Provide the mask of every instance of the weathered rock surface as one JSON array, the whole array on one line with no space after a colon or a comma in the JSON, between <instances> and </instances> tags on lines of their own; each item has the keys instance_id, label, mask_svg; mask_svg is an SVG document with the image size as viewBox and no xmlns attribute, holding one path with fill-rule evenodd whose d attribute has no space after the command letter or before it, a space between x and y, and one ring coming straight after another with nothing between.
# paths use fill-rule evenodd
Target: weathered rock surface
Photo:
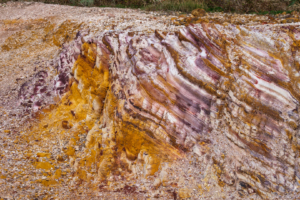
<instances>
[{"instance_id":1,"label":"weathered rock surface","mask_svg":"<svg viewBox=\"0 0 300 200\"><path fill-rule=\"evenodd\" d=\"M166 199L188 198L197 199L205 198L214 199L250 198L263 199L286 199L299 197L299 107L300 95L299 54L300 24L272 24L275 20L265 18L254 20L251 25L236 25L250 16L241 16L238 23L232 23L233 17L220 16L207 14L206 18L192 24L172 30L139 31L134 27L122 29L91 31L91 26L76 28L77 32L75 39L63 41L61 53L54 58L49 67L56 72L51 72L43 69L37 72L18 89L18 118L27 115L31 121L22 127L13 129L17 137L15 141L18 146L25 146L26 154L20 155L20 162L30 159L30 170L37 174L27 174L28 178L37 177L31 183L44 190L50 188L61 191L69 198L80 192L83 196L112 196L143 199L147 197ZM21 188L22 183L13 182L14 187ZM4 44L1 50L9 53L9 49ZM6 184L10 180L5 177L1 183ZM9 170L3 169L1 173L5 176ZM48 197L54 196L54 192L48 192Z\"/></svg>"}]
</instances>

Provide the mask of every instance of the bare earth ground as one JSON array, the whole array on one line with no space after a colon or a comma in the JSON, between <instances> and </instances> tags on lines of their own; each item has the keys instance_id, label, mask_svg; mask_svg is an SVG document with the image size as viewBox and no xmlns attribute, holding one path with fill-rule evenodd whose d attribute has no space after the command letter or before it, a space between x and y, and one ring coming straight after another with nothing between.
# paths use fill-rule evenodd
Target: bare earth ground
<instances>
[{"instance_id":1,"label":"bare earth ground","mask_svg":"<svg viewBox=\"0 0 300 200\"><path fill-rule=\"evenodd\" d=\"M43 148L38 145L40 138L33 141L26 140L23 134L28 128L26 124L31 119L30 115L23 114L18 104L18 92L22 84L30 80L37 71L47 70L50 75L48 79L56 75L55 66L55 59L58 55L64 43L71 41L79 30L89 29L91 33L96 35L100 32L106 30L116 31L128 29L135 31L152 32L157 29L161 31L175 31L183 26L173 21L179 16L165 15L151 12L147 13L138 10L110 8L86 8L56 5L50 5L39 3L8 3L0 6L0 116L0 199L110 199L144 199L164 196L159 199L178 199L177 194L167 188L160 191L155 190L151 191L136 192L127 187L128 191L118 192L100 191L101 187L86 183L80 183L73 177L67 162L57 163L63 171L63 179L57 184L51 187L43 182L51 175L51 171L43 171L34 168L30 162L41 159L33 156L30 152L45 151L49 150L47 146ZM252 21L248 21L249 17L229 16L223 21L224 16L220 14L210 14L209 17L219 18L223 23L269 23L273 20L266 16L258 17L251 17ZM210 182L204 191L203 199L220 199L226 197L216 192L221 188L210 188L209 184L215 185L215 181L212 174ZM184 169L185 162L190 162L183 160L177 164L178 169L174 169L175 174L181 170L180 174L196 173L197 163L194 164L194 168ZM231 199L230 195L235 196L235 191L223 191L227 198ZM174 181L189 183L182 177L176 177ZM56 144L57 140L53 138L50 142L54 143L52 149ZM210 169L206 169L205 174L211 174ZM182 188L182 192L193 193ZM134 177L132 183L138 185L143 183L135 183ZM259 198L252 195L253 199ZM21 115L25 117L19 119Z\"/></svg>"}]
</instances>

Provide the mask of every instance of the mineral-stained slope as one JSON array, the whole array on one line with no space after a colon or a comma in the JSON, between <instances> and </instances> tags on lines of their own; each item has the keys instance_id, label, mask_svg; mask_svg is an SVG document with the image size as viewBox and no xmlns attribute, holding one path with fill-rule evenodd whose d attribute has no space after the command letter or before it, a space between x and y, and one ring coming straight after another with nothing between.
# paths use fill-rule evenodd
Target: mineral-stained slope
<instances>
[{"instance_id":1,"label":"mineral-stained slope","mask_svg":"<svg viewBox=\"0 0 300 200\"><path fill-rule=\"evenodd\" d=\"M86 189L97 193L98 197L105 193L112 197L117 193L125 194L121 197L142 199L146 197L154 197L164 199L190 198L195 199L207 198L212 199L252 198L265 199L299 197L299 146L300 56L299 52L300 24L269 25L243 25L211 23L200 21L175 31L164 32L157 30L153 33L126 30L104 31L92 35L88 30L80 30L73 41L64 45L60 54L56 61L56 76L50 76L46 70L37 72L30 80L23 84L19 91L19 104L23 111L23 115L31 114L32 118L19 140L32 145L34 149L39 147L40 151L29 150L23 159L28 159L33 167L44 172L42 179L37 178L33 184L39 184L59 191L59 187L66 183L79 190L83 197L89 194Z\"/></svg>"},{"instance_id":2,"label":"mineral-stained slope","mask_svg":"<svg viewBox=\"0 0 300 200\"><path fill-rule=\"evenodd\" d=\"M53 129L73 135L65 150L80 179L88 179L94 164L96 172L93 177L103 181L112 175L120 175L119 168L126 173L137 173L141 169L145 176L154 175L165 162L169 163L192 152L202 160L201 165L212 165L215 170L219 187L240 186L240 196L256 193L260 198L269 198L276 194L292 193L298 191L299 163L298 156L300 82L299 73L299 59L298 40L300 36L299 27L295 25L283 26L240 27L232 25L224 26L205 23L189 25L177 32L164 33L157 31L151 35L137 32L108 32L92 37L85 31L79 32L74 42L65 48L61 54L57 70L59 74L54 81L54 92L63 97L60 104L51 110L49 115L42 117L37 132L43 125L45 130ZM41 83L34 84L32 109L37 112L41 107L45 92ZM21 104L25 105L27 101L26 90L20 89ZM86 142L82 142L79 135L87 131ZM43 79L46 73L40 71L36 78ZM85 149L77 152L75 147Z\"/></svg>"}]
</instances>

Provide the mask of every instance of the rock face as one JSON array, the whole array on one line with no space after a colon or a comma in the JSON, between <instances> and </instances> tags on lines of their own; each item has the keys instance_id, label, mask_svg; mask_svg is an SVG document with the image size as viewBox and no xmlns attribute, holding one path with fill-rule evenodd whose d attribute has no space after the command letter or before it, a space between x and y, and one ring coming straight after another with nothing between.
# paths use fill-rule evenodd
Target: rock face
<instances>
[{"instance_id":1,"label":"rock face","mask_svg":"<svg viewBox=\"0 0 300 200\"><path fill-rule=\"evenodd\" d=\"M164 33L157 31L153 34L147 34L136 32L108 32L92 37L86 32L79 32L75 41L64 49L60 56L60 61L57 69L59 73L54 82L56 94L63 95L62 103L55 110L55 116L43 118L42 123L48 120L49 127L63 129L69 128L74 132L78 132L82 126L78 124L84 119L88 133L84 147L86 152L92 152L89 158L91 163L82 164L82 170L93 163L97 163L97 177L104 181L110 174L120 174L116 169L121 168L126 171L135 171L136 167L133 163L137 161L144 163L144 175L152 175L159 170L163 163L179 158L190 152L204 159L201 165L211 165L215 168L219 187L240 187L240 196L256 193L263 198L269 198L276 194L291 193L297 191L299 172L298 168L299 162L298 156L300 82L299 73L299 42L300 33L297 25L275 26L238 27L233 25L226 26L203 23L190 25L177 32ZM74 160L79 157L75 152L74 146L78 145L76 141L69 145L67 155ZM74 126L61 125L55 122L66 121ZM34 105L39 105L38 100Z\"/></svg>"},{"instance_id":2,"label":"rock face","mask_svg":"<svg viewBox=\"0 0 300 200\"><path fill-rule=\"evenodd\" d=\"M56 73L45 70L36 71L34 75L20 87L18 101L19 117L31 114L31 119L13 143L26 146L26 152L20 156L21 161L30 160L26 171L33 171L27 177L33 176L32 186L50 188L61 194L66 183L70 188L71 195L77 192L86 197L91 195L112 197L134 199L158 198L165 199L189 198L196 199L211 199L254 198L258 199L299 198L299 140L300 60L299 47L300 33L299 24L252 25L238 25L226 23L212 23L207 19L181 28L174 31L160 31L150 32L133 30L129 27L121 30L105 30L91 33L88 29L79 30L74 40L69 38L62 46L61 52L52 63ZM0 184L12 182L2 170L0 176ZM12 187L21 190L25 187L20 182L14 182ZM5 134L13 135L16 131L4 130ZM2 163L7 156L5 151L0 157ZM74 195L65 197L75 199ZM51 198L52 193L44 198Z\"/></svg>"}]
</instances>

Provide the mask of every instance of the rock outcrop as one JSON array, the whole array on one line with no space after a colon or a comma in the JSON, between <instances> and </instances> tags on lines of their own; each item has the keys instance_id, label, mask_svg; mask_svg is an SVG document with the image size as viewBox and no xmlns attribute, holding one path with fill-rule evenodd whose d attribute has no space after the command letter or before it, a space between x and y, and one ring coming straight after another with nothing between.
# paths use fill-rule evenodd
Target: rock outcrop
<instances>
[{"instance_id":1,"label":"rock outcrop","mask_svg":"<svg viewBox=\"0 0 300 200\"><path fill-rule=\"evenodd\" d=\"M219 186L240 185L244 193L256 193L262 197L270 198L269 194L291 192L296 191L299 174L298 168L299 106L299 88L300 84L299 71L298 38L300 34L298 26L249 27L223 26L206 23L189 25L178 32L146 34L137 32L118 32L106 33L90 38L88 33L80 32L74 42L63 50L57 69L59 74L54 81L56 94L63 95L62 103L53 112L50 125L46 128L68 129L75 134L80 134L80 121L85 120L88 132L85 144L81 144L85 151L92 152L89 158L92 163L86 162L84 168L90 166L94 161L97 165L98 176L102 181L110 174L116 173L115 169L122 168L126 171L135 171L135 167L132 163L138 160L145 163L144 175L153 175L163 163L182 157L189 152L193 152L201 158L209 156L201 165L213 165L217 173ZM67 153L73 161L81 157L76 154L74 148L78 142L74 141L69 144ZM39 94L38 99L44 99L42 86L33 94ZM33 110L42 103L38 100L33 103ZM43 72L37 74L40 81L45 76ZM21 89L21 99L26 92ZM64 122L73 125L67 128Z\"/></svg>"},{"instance_id":2,"label":"rock outcrop","mask_svg":"<svg viewBox=\"0 0 300 200\"><path fill-rule=\"evenodd\" d=\"M122 192L126 195L138 195L152 191L153 197L168 198L209 198L216 199L225 198L224 194L236 195L241 198L250 198L273 199L279 196L297 197L299 190L299 103L300 99L299 50L300 29L299 24L238 26L233 24L216 24L203 21L196 24L190 24L176 31L164 32L157 30L153 33L125 30L104 31L93 35L87 30L80 30L73 41L64 45L56 63L57 76L47 78L47 71L40 71L19 89L19 103L27 114L29 111L36 120L24 136L30 141L42 140L39 145L51 149L51 142L60 144L58 149L53 148L50 154L40 153L33 164L36 168L51 172L59 162L65 162L72 169L75 179L69 184L93 183L95 191L110 192ZM39 180L44 186L56 185L61 175L59 169L46 180ZM165 188L164 192L157 192L160 188ZM127 184L134 179L135 184ZM55 105L51 100L56 99Z\"/></svg>"}]
</instances>

